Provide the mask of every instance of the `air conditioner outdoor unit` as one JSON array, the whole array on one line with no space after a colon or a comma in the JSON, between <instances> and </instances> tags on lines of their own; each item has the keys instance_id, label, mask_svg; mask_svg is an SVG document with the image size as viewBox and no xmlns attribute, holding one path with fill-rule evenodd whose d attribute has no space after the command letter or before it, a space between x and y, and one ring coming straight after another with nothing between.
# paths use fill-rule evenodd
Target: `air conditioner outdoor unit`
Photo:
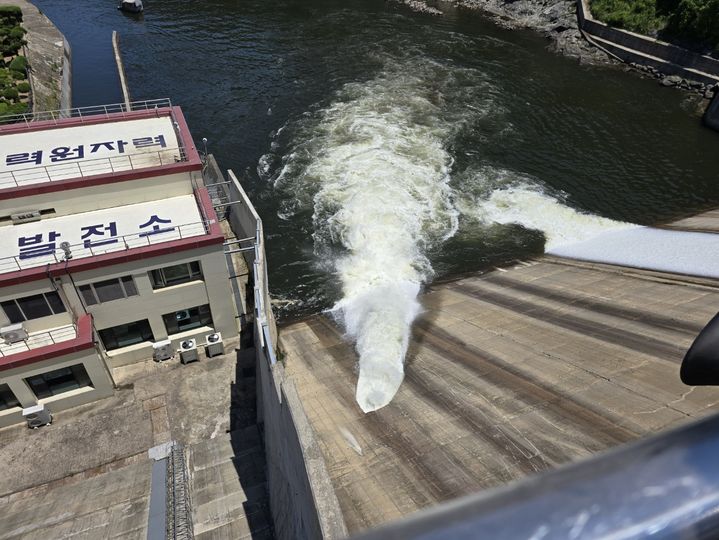
<instances>
[{"instance_id":1,"label":"air conditioner outdoor unit","mask_svg":"<svg viewBox=\"0 0 719 540\"><path fill-rule=\"evenodd\" d=\"M28 333L24 327L22 323L19 323L0 328L0 336L4 340L6 344L11 344L27 340L28 338Z\"/></svg>"},{"instance_id":2,"label":"air conditioner outdoor unit","mask_svg":"<svg viewBox=\"0 0 719 540\"><path fill-rule=\"evenodd\" d=\"M205 336L206 342L206 353L208 357L213 357L219 355L221 355L225 353L224 345L222 341L222 337L219 332L211 334Z\"/></svg>"},{"instance_id":3,"label":"air conditioner outdoor unit","mask_svg":"<svg viewBox=\"0 0 719 540\"><path fill-rule=\"evenodd\" d=\"M170 359L174 357L174 350L171 342L169 339L158 342L153 343L153 359L156 361L162 361Z\"/></svg>"},{"instance_id":4,"label":"air conditioner outdoor unit","mask_svg":"<svg viewBox=\"0 0 719 540\"><path fill-rule=\"evenodd\" d=\"M22 410L23 417L26 419L28 428L36 429L42 426L52 424L52 414L46 409L44 405L40 404Z\"/></svg>"},{"instance_id":5,"label":"air conditioner outdoor unit","mask_svg":"<svg viewBox=\"0 0 719 540\"><path fill-rule=\"evenodd\" d=\"M195 339L187 339L180 342L180 360L182 364L185 364L199 360L199 357L197 349L197 344Z\"/></svg>"}]
</instances>

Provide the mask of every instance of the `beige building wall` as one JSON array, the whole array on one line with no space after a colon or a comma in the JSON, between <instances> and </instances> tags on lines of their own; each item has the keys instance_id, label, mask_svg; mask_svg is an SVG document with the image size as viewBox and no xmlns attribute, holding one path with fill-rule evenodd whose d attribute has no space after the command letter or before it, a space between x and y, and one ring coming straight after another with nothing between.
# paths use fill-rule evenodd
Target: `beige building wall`
<instances>
[{"instance_id":1,"label":"beige building wall","mask_svg":"<svg viewBox=\"0 0 719 540\"><path fill-rule=\"evenodd\" d=\"M30 282L0 289L0 302L8 300L55 291L49 279ZM35 319L23 322L23 325L29 333L40 332L59 327L68 325L73 323L73 317L68 307L68 312ZM0 309L0 328L12 324L7 317L4 310Z\"/></svg>"},{"instance_id":2,"label":"beige building wall","mask_svg":"<svg viewBox=\"0 0 719 540\"><path fill-rule=\"evenodd\" d=\"M114 386L112 379L105 364L93 347L82 351L78 351L59 357L38 362L31 365L0 371L0 384L7 384L22 406L0 411L0 427L23 422L22 409L42 403L52 413L94 401L112 395ZM80 388L42 399L38 399L24 379L29 377L76 364L83 364L93 386Z\"/></svg>"},{"instance_id":3,"label":"beige building wall","mask_svg":"<svg viewBox=\"0 0 719 540\"><path fill-rule=\"evenodd\" d=\"M190 338L197 338L200 346L204 341L204 335L219 331L225 340L236 337L238 333L237 315L222 246L218 245L204 248L92 270L62 277L62 289L64 298L79 316L86 311L92 314L95 329L100 330L144 319L148 320L156 342L171 338L174 349L178 348L181 341ZM132 275L139 295L84 307L77 288L84 284ZM163 315L209 303L214 326L202 327L168 336L162 317ZM154 269L166 267L199 260L202 269L203 279L164 288L153 290L149 272ZM144 342L106 352L112 368L129 364L152 357L152 343Z\"/></svg>"},{"instance_id":4,"label":"beige building wall","mask_svg":"<svg viewBox=\"0 0 719 540\"><path fill-rule=\"evenodd\" d=\"M93 186L63 191L60 196L57 192L37 194L0 201L0 217L29 211L54 209L55 213L47 215L47 217L57 217L144 202L164 199L193 193L192 179L201 184L201 172L187 173L187 172ZM0 222L0 226L12 226L12 222L9 220Z\"/></svg>"}]
</instances>

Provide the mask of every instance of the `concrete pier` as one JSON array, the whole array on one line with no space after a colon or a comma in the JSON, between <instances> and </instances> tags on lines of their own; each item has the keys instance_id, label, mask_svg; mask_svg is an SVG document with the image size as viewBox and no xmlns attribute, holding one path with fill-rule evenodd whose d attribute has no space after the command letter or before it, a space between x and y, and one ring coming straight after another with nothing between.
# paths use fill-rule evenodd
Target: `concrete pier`
<instances>
[{"instance_id":1,"label":"concrete pier","mask_svg":"<svg viewBox=\"0 0 719 540\"><path fill-rule=\"evenodd\" d=\"M321 314L281 329L281 342L288 374L292 377L323 452L349 531L357 532L435 504L573 461L621 444L719 410L719 389L689 388L680 383L678 372L683 355L701 328L719 310L719 283L711 280L545 257L507 268L431 287L421 300L426 310L416 323L407 359L405 381L391 405L365 416L354 401L357 358L352 346L344 340L340 329ZM688 224L705 227L712 214Z\"/></svg>"}]
</instances>

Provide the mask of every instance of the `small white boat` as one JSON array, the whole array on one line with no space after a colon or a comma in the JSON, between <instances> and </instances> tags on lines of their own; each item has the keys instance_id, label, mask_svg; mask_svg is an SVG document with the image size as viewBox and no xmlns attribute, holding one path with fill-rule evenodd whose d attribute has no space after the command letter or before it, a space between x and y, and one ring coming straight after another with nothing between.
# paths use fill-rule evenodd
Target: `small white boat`
<instances>
[{"instance_id":1,"label":"small white boat","mask_svg":"<svg viewBox=\"0 0 719 540\"><path fill-rule=\"evenodd\" d=\"M135 13L139 13L143 11L143 5L142 0L122 0L120 4L118 5L118 9L126 12Z\"/></svg>"}]
</instances>

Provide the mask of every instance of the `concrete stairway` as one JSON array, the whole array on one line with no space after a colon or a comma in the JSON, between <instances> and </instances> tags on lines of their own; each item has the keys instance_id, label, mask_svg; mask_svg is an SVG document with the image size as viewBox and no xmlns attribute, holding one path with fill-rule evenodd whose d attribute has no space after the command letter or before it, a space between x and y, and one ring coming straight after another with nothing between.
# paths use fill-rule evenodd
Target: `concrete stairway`
<instances>
[{"instance_id":1,"label":"concrete stairway","mask_svg":"<svg viewBox=\"0 0 719 540\"><path fill-rule=\"evenodd\" d=\"M220 539L273 539L273 533L266 482L264 454L261 445L261 438L255 425L228 433L192 446L188 450L191 502L193 510L194 536L197 540Z\"/></svg>"}]
</instances>

